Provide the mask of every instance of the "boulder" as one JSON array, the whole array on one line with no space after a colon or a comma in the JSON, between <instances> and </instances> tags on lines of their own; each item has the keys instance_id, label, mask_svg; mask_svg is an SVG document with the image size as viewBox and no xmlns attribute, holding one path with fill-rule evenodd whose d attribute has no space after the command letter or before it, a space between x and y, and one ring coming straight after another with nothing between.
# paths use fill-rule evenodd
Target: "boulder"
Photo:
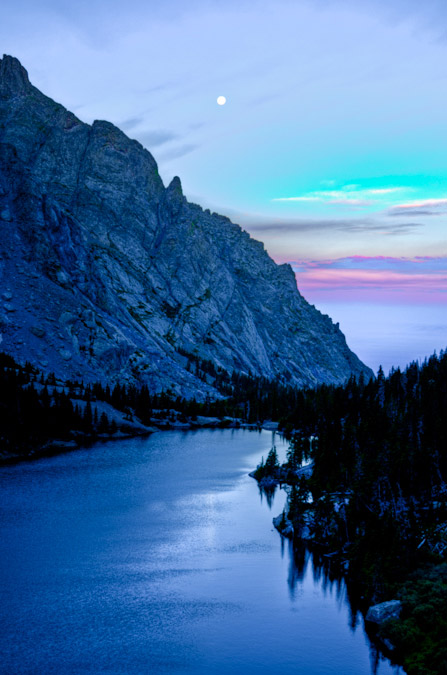
<instances>
[{"instance_id":1,"label":"boulder","mask_svg":"<svg viewBox=\"0 0 447 675\"><path fill-rule=\"evenodd\" d=\"M366 621L380 625L391 619L399 619L402 607L400 600L391 600L389 601L383 602L370 607L366 615Z\"/></svg>"}]
</instances>

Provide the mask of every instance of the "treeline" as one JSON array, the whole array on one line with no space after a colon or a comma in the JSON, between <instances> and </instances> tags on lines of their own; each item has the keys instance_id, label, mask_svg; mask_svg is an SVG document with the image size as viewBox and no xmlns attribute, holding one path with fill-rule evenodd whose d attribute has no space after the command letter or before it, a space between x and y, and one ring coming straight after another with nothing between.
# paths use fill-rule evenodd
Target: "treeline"
<instances>
[{"instance_id":1,"label":"treeline","mask_svg":"<svg viewBox=\"0 0 447 675\"><path fill-rule=\"evenodd\" d=\"M120 410L131 408L144 424L154 415L153 411L174 409L187 418L194 418L198 415L207 416L240 418L249 423L261 423L266 420L278 420L285 409L290 409L296 399L296 391L277 382L245 374L234 373L225 377L225 386L219 385L218 389L225 398L213 399L207 397L202 401L174 396L169 390L158 394L150 393L146 385L139 387L132 385L116 385L112 388L96 384L91 387L91 394L101 400L107 401Z\"/></svg>"},{"instance_id":2,"label":"treeline","mask_svg":"<svg viewBox=\"0 0 447 675\"><path fill-rule=\"evenodd\" d=\"M219 401L207 401L201 409L200 414L212 414L218 416L240 417L249 423L261 423L266 420L273 420L277 421L292 411L300 398L298 389L285 384L278 379L269 379L239 372L230 373L222 368L217 366L211 361L203 359L183 349L178 349L180 354L188 359L187 369L202 380L214 386L224 397ZM175 404L178 410L187 412L191 402L176 399Z\"/></svg>"},{"instance_id":3,"label":"treeline","mask_svg":"<svg viewBox=\"0 0 447 675\"><path fill-rule=\"evenodd\" d=\"M293 436L287 466L297 467L306 454L314 461L311 478L298 480L290 493L288 520L293 522L297 534L307 527L307 535L314 543L323 545L348 573L348 577L358 585L360 595L370 602L379 602L399 596L403 606L401 620L384 627L381 632L399 648L408 673L416 675L438 675L447 671L447 566L444 562L447 549L447 351L431 357L422 364L413 363L404 370L394 369L386 378L381 368L376 379L368 381L351 379L344 387L322 386L315 390L298 392L297 404L285 421L286 428L298 430ZM317 437L312 443L308 440L312 435Z\"/></svg>"},{"instance_id":4,"label":"treeline","mask_svg":"<svg viewBox=\"0 0 447 675\"><path fill-rule=\"evenodd\" d=\"M299 461L304 452L312 455L314 465L310 487L316 500L329 492L351 493L353 497L349 501L352 522L357 529L351 535L364 532L361 523L376 514L397 524L401 537L414 531L414 519L428 517L431 522L446 519L445 504L447 488L447 351L438 356L434 355L422 364L413 363L404 370L395 369L386 378L380 368L377 378L366 382L352 378L344 387L321 386L317 389L298 393L299 400L295 409L287 418L286 424L300 430L293 438L291 460ZM313 435L319 439L310 446L308 438Z\"/></svg>"},{"instance_id":5,"label":"treeline","mask_svg":"<svg viewBox=\"0 0 447 675\"><path fill-rule=\"evenodd\" d=\"M185 351L183 355L188 356L191 370L202 380L212 384L222 394L222 398L212 399L208 396L202 401L175 396L170 390L159 393L150 393L146 385L139 387L132 385L116 385L112 388L96 384L91 387L92 394L97 398L108 402L120 410L131 408L144 424L153 415L153 411L174 409L187 418L195 419L196 415L239 418L250 424L261 423L266 420L278 420L293 410L300 398L300 391L278 381L237 372L230 374L209 361L201 359Z\"/></svg>"},{"instance_id":6,"label":"treeline","mask_svg":"<svg viewBox=\"0 0 447 675\"><path fill-rule=\"evenodd\" d=\"M118 430L115 420L104 412L98 414L96 402L105 402L124 414L130 423L135 419L148 427L156 418L168 418L172 411L176 411L176 418L181 421L194 420L199 416L227 417L236 418L252 423L260 423L266 419L278 419L281 409L295 400L295 391L276 382L237 373L230 375L209 362L190 356L190 360L201 379L210 378L223 394L222 398L212 401L208 396L203 402L174 396L170 391L155 394L150 392L147 386L86 384L81 381L58 381L53 374L46 375L30 364L20 365L10 356L0 352L0 455L26 455L30 449L39 447L52 440L87 442L102 435L113 434Z\"/></svg>"},{"instance_id":7,"label":"treeline","mask_svg":"<svg viewBox=\"0 0 447 675\"><path fill-rule=\"evenodd\" d=\"M69 441L78 438L80 442L95 438L102 434L114 433L117 429L116 422L104 413L98 415L97 410L92 408L93 397L90 387L84 387L82 383L68 383L64 386L57 382L53 375L46 377L28 362L23 368L6 354L0 353L0 451L3 458L24 455L52 440Z\"/></svg>"}]
</instances>

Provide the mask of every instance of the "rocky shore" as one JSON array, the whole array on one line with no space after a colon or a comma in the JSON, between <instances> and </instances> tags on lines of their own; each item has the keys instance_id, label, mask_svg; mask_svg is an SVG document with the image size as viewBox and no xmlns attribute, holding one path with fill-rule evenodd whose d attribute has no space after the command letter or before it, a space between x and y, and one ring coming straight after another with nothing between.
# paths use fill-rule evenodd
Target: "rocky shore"
<instances>
[{"instance_id":1,"label":"rocky shore","mask_svg":"<svg viewBox=\"0 0 447 675\"><path fill-rule=\"evenodd\" d=\"M328 548L328 541L316 539L315 534L315 525L316 511L310 498L306 505L297 518L296 505L291 503L294 498L293 491L302 478L306 481L312 476L313 462L309 462L293 470L283 465L273 467L267 475L260 475L259 467L248 475L256 479L260 488L266 491L281 487L287 491L288 497L284 511L280 514L273 518L273 525L283 537L293 540L299 540L319 549L323 559L337 567L338 573L342 576L347 576L349 572L349 559L344 548L335 551ZM385 651L391 654L395 652L396 647L389 638L387 632L387 622L399 620L402 612L402 604L400 600L394 599L371 605L365 615L365 623L368 633ZM351 495L338 493L333 493L326 495L333 514L341 514L341 518ZM326 553L321 553L325 549Z\"/></svg>"},{"instance_id":2,"label":"rocky shore","mask_svg":"<svg viewBox=\"0 0 447 675\"><path fill-rule=\"evenodd\" d=\"M156 432L173 430L184 431L203 429L242 429L275 431L278 427L278 422L267 421L263 423L248 423L243 418L202 416L187 417L175 409L163 410L154 410L149 425L142 423L131 411L125 412L118 410L106 402L102 401L93 401L91 405L92 415L99 419L104 413L113 426L113 431L92 434L73 429L66 438L55 438L26 449L20 449L16 452L6 451L0 447L0 466L47 457L75 450L99 441L111 441L149 435ZM78 406L81 410L86 407L87 401L79 399L71 399L73 404Z\"/></svg>"}]
</instances>

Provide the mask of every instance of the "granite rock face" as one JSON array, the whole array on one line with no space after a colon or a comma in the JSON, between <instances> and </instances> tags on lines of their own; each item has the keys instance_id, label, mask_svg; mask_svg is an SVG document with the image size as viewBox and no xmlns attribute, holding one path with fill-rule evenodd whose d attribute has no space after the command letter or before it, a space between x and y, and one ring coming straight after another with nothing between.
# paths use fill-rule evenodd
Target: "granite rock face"
<instances>
[{"instance_id":1,"label":"granite rock face","mask_svg":"<svg viewBox=\"0 0 447 675\"><path fill-rule=\"evenodd\" d=\"M338 327L304 300L298 291L290 265L276 265L261 244L228 219L186 201L178 177L165 189L152 154L111 124L100 120L88 125L33 87L18 59L5 55L0 61L0 348L22 361L27 360L64 378L148 383L153 390L169 389L183 396L212 394L212 384L201 381L189 369L186 351L224 368L283 380L298 385L342 382L352 374L372 374L350 350Z\"/></svg>"}]
</instances>

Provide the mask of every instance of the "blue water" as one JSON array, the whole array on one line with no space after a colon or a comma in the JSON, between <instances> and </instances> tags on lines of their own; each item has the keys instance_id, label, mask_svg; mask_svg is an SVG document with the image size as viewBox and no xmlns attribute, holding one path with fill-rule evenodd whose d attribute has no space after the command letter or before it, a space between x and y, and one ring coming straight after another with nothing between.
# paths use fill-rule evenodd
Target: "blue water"
<instances>
[{"instance_id":1,"label":"blue water","mask_svg":"<svg viewBox=\"0 0 447 675\"><path fill-rule=\"evenodd\" d=\"M305 552L298 566L288 545L272 527L272 517L282 511L285 492L278 490L270 504L247 474L271 448L272 433L243 430L204 430L196 432L161 432L150 437L97 445L89 449L0 469L0 673L71 673L230 674L370 675L402 672L375 654L365 634L361 615L351 611L343 582L330 583ZM276 436L275 441L280 455L285 455L285 444Z\"/></svg>"}]
</instances>

